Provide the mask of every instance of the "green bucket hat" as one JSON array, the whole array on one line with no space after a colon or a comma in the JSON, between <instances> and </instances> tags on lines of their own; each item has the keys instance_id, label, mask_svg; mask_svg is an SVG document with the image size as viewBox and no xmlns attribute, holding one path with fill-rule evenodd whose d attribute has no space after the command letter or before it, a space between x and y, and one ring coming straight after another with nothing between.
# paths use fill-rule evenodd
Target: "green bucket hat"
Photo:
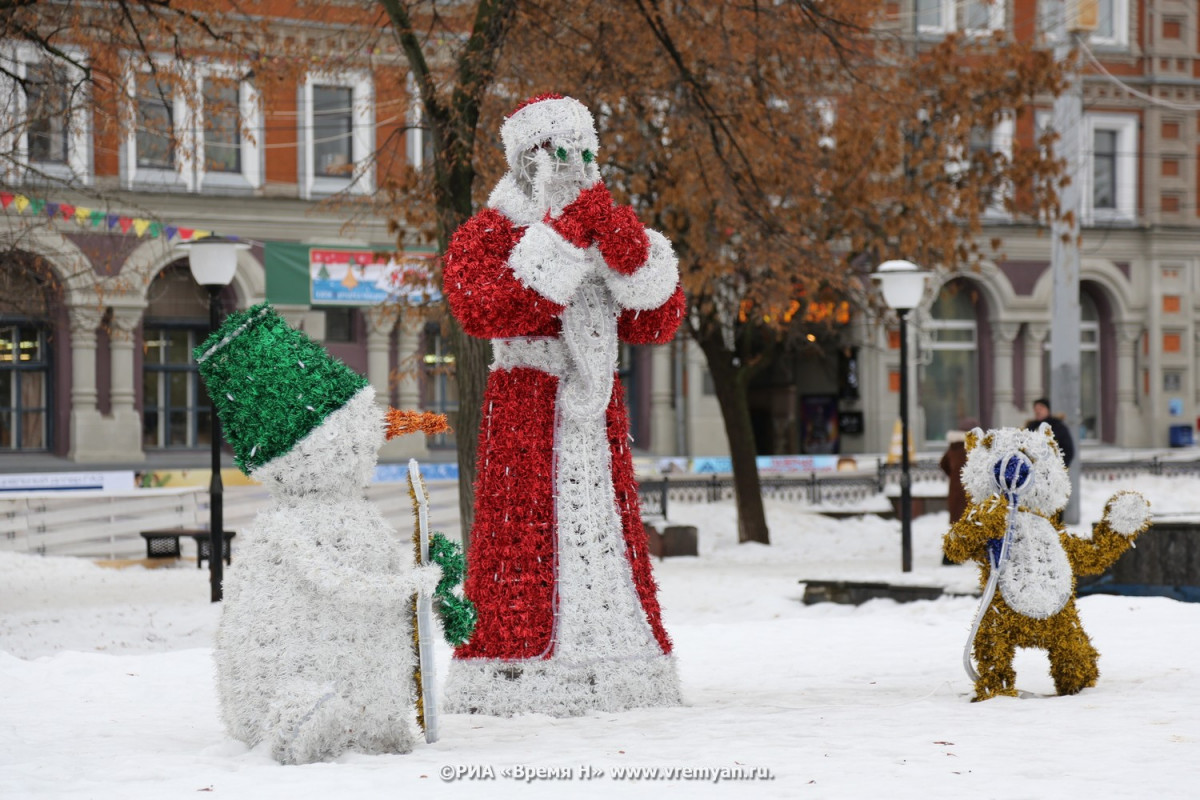
<instances>
[{"instance_id":1,"label":"green bucket hat","mask_svg":"<svg viewBox=\"0 0 1200 800\"><path fill-rule=\"evenodd\" d=\"M227 439L232 446L237 466L246 474L289 452L293 446L368 384L367 380L333 357L319 344L291 326L266 302L234 313L193 352Z\"/></svg>"}]
</instances>

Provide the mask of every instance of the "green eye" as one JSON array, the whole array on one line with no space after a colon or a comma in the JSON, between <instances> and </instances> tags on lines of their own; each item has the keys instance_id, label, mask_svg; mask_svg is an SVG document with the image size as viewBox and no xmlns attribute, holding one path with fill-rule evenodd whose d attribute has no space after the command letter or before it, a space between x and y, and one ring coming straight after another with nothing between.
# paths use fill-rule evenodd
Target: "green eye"
<instances>
[{"instance_id":1,"label":"green eye","mask_svg":"<svg viewBox=\"0 0 1200 800\"><path fill-rule=\"evenodd\" d=\"M555 152L555 156L561 161L566 161L568 157L568 154L566 149L562 147L558 147Z\"/></svg>"},{"instance_id":2,"label":"green eye","mask_svg":"<svg viewBox=\"0 0 1200 800\"><path fill-rule=\"evenodd\" d=\"M591 150L584 150L582 153L582 159L585 164L589 164L593 161L595 157Z\"/></svg>"}]
</instances>

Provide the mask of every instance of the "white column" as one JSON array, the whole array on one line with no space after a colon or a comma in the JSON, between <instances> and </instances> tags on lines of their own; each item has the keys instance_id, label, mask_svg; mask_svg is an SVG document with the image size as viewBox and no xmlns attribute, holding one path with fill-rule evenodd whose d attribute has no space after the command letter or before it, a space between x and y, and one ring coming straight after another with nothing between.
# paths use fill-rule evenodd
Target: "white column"
<instances>
[{"instance_id":1,"label":"white column","mask_svg":"<svg viewBox=\"0 0 1200 800\"><path fill-rule=\"evenodd\" d=\"M997 322L992 324L991 330L994 349L993 368L994 387L993 391L994 427L1007 427L1018 426L1023 423L1022 415L1014 404L1013 379L1017 365L1014 361L1014 349L1013 344L1020 327L1019 322Z\"/></svg>"},{"instance_id":2,"label":"white column","mask_svg":"<svg viewBox=\"0 0 1200 800\"><path fill-rule=\"evenodd\" d=\"M110 326L110 426L109 440L112 448L121 453L123 461L143 461L144 457L141 441L141 419L135 408L134 333L141 321L144 308L113 308Z\"/></svg>"},{"instance_id":3,"label":"white column","mask_svg":"<svg viewBox=\"0 0 1200 800\"><path fill-rule=\"evenodd\" d=\"M1026 323L1025 334L1024 406L1020 409L1022 422L1032 419L1032 401L1046 394L1043 379L1044 344L1049 327L1046 323Z\"/></svg>"},{"instance_id":4,"label":"white column","mask_svg":"<svg viewBox=\"0 0 1200 800\"><path fill-rule=\"evenodd\" d=\"M1117 423L1116 444L1125 447L1134 447L1139 443L1140 417L1136 401L1138 381L1141 379L1136 370L1136 347L1143 333L1143 325L1139 322L1115 323L1117 351L1117 400L1116 419Z\"/></svg>"},{"instance_id":5,"label":"white column","mask_svg":"<svg viewBox=\"0 0 1200 800\"><path fill-rule=\"evenodd\" d=\"M375 389L377 401L386 406L390 404L389 367L389 347L391 331L395 324L397 316L395 308L391 306L376 306L366 310L364 315L367 323L367 379Z\"/></svg>"},{"instance_id":6,"label":"white column","mask_svg":"<svg viewBox=\"0 0 1200 800\"><path fill-rule=\"evenodd\" d=\"M97 456L96 449L103 446L104 434L101 418L97 406L96 362L97 340L97 328L101 319L103 309L98 306L77 306L68 308L70 325L72 361L70 399L70 438L69 459L79 462L95 462L103 459Z\"/></svg>"},{"instance_id":7,"label":"white column","mask_svg":"<svg viewBox=\"0 0 1200 800\"><path fill-rule=\"evenodd\" d=\"M397 324L397 357L398 373L396 377L398 384L397 402L398 408L412 410L421 409L420 383L421 355L419 351L423 318L417 313L403 313Z\"/></svg>"},{"instance_id":8,"label":"white column","mask_svg":"<svg viewBox=\"0 0 1200 800\"><path fill-rule=\"evenodd\" d=\"M674 343L651 347L649 442L639 442L638 446L656 455L665 456L675 455L675 412L672 395L673 383L673 361L672 354ZM627 398L628 403L636 402L636 398Z\"/></svg>"},{"instance_id":9,"label":"white column","mask_svg":"<svg viewBox=\"0 0 1200 800\"><path fill-rule=\"evenodd\" d=\"M368 380L376 391L377 401L385 408L390 406L390 339L392 330L397 324L402 312L396 305L374 307L366 311L367 333L367 352ZM379 456L381 461L402 462L412 458L422 458L429 454L424 434L410 434L390 440L382 446ZM408 406L404 404L404 393L402 388L399 409L416 410L416 405ZM401 370L406 368L401 359Z\"/></svg>"}]
</instances>

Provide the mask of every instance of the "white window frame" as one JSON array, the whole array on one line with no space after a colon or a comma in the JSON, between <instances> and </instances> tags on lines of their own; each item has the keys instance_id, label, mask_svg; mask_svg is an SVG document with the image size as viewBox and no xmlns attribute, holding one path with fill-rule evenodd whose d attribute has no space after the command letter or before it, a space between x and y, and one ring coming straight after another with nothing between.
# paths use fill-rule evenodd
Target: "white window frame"
<instances>
[{"instance_id":1,"label":"white window frame","mask_svg":"<svg viewBox=\"0 0 1200 800\"><path fill-rule=\"evenodd\" d=\"M1080 194L1080 225L1085 226L1116 222L1134 223L1137 217L1138 171L1139 142L1138 135L1138 118L1135 114L1086 112L1078 129L1080 156L1076 179ZM1095 209L1092 204L1093 190L1093 150L1094 134L1097 129L1117 132L1116 195L1116 209ZM1039 109L1035 114L1036 135L1040 136L1043 131L1053 128L1053 112ZM1066 166L1070 175L1071 165Z\"/></svg>"},{"instance_id":2,"label":"white window frame","mask_svg":"<svg viewBox=\"0 0 1200 800\"><path fill-rule=\"evenodd\" d=\"M913 12L918 34L939 35L951 33L955 30L956 15L955 11L956 5L954 0L940 0L940 23L935 25L922 24L918 13L916 0L913 0Z\"/></svg>"},{"instance_id":3,"label":"white window frame","mask_svg":"<svg viewBox=\"0 0 1200 800\"><path fill-rule=\"evenodd\" d=\"M1015 132L1015 121L1011 113L1005 113L999 121L992 128L990 138L990 148L992 152L1001 153L1008 161L1012 160L1012 149ZM955 146L951 153L945 169L952 177L969 168L969 154L966 147ZM1012 186L1007 184L999 190L997 198L983 212L984 216L990 219L1007 218L1011 216L1004 206L1003 198L1012 193Z\"/></svg>"},{"instance_id":4,"label":"white window frame","mask_svg":"<svg viewBox=\"0 0 1200 800\"><path fill-rule=\"evenodd\" d=\"M965 3L960 0L940 0L940 23L935 25L922 24L917 14L916 0L913 0L912 11L916 24L916 30L919 35L945 35L961 29L967 36L989 36L993 31L1006 29L1006 8L1007 0L999 0L989 5L989 18L987 26L982 28L968 28L965 23L965 18L960 22L959 15L965 15Z\"/></svg>"},{"instance_id":5,"label":"white window frame","mask_svg":"<svg viewBox=\"0 0 1200 800\"><path fill-rule=\"evenodd\" d=\"M260 96L253 84L244 80L238 82L240 168L240 173L211 172L206 169L207 160L205 152L204 132L205 128L203 88L205 79L213 77L232 78L237 76L239 70L234 64L206 62L195 65L194 90L198 100L194 117L194 151L197 156L195 163L195 181L199 192L208 189L257 189L263 185L262 141L263 135L262 110Z\"/></svg>"},{"instance_id":6,"label":"white window frame","mask_svg":"<svg viewBox=\"0 0 1200 800\"><path fill-rule=\"evenodd\" d=\"M1001 120L993 127L991 138L992 150L1002 154L1007 161L1011 162L1015 135L1015 120L1012 114L1005 114ZM1013 185L1009 182L1005 182L998 190L995 199L984 211L984 216L989 219L1009 219L1011 215L1004 205L1004 200L1013 195Z\"/></svg>"},{"instance_id":7,"label":"white window frame","mask_svg":"<svg viewBox=\"0 0 1200 800\"><path fill-rule=\"evenodd\" d=\"M965 2L961 4L962 12L964 16L962 27L963 32L969 36L976 36L983 37L990 36L994 31L1006 29L1006 0L996 0L987 5L988 15L988 21L986 27L976 28L967 27L965 18L966 10ZM984 0L978 0L981 4Z\"/></svg>"},{"instance_id":8,"label":"white window frame","mask_svg":"<svg viewBox=\"0 0 1200 800\"><path fill-rule=\"evenodd\" d=\"M230 77L238 74L238 68L230 64L211 62L199 62L182 67L184 90L176 90L170 98L175 129L176 147L174 169L140 167L137 162L137 76L150 72L149 65L129 58L125 72L127 102L133 104L122 148L122 177L125 188L182 188L189 192L212 190L254 190L263 185L262 144L262 113L259 93L251 82L239 81L239 121L243 135L241 139L241 170L239 174L210 172L205 169L203 89L204 79L213 76ZM170 71L176 64L166 57L156 57L155 67ZM189 105L187 94L195 101Z\"/></svg>"},{"instance_id":9,"label":"white window frame","mask_svg":"<svg viewBox=\"0 0 1200 800\"><path fill-rule=\"evenodd\" d=\"M74 64L50 57L45 52L25 43L0 43L0 56L8 70L24 79L27 75L27 64L34 62L55 62L71 73L80 86L74 97L67 126L67 162L30 162L28 132L25 128L27 97L8 75L0 77L0 95L8 99L0 102L0 147L14 154L14 162L6 177L16 184L43 177L88 185L92 184L92 128L90 116L90 93L84 84L84 72ZM86 63L86 54L77 48L65 47L62 51L78 63Z\"/></svg>"},{"instance_id":10,"label":"white window frame","mask_svg":"<svg viewBox=\"0 0 1200 800\"><path fill-rule=\"evenodd\" d=\"M1079 179L1081 193L1082 225L1109 222L1135 222L1137 210L1137 165L1139 148L1137 116L1132 114L1098 113L1085 113L1083 123L1080 127L1082 161ZM1093 209L1093 150L1094 134L1096 130L1109 130L1116 133L1116 167L1115 171L1116 187L1116 209Z\"/></svg>"},{"instance_id":11,"label":"white window frame","mask_svg":"<svg viewBox=\"0 0 1200 800\"><path fill-rule=\"evenodd\" d=\"M300 163L300 193L305 200L346 192L352 194L369 194L374 191L374 172L375 124L373 83L369 72L365 70L335 73L323 72L308 74L299 89L301 113L299 117ZM313 88L318 85L350 88L352 93L351 154L354 160L352 173L345 178L316 175L315 158L313 107Z\"/></svg>"},{"instance_id":12,"label":"white window frame","mask_svg":"<svg viewBox=\"0 0 1200 800\"><path fill-rule=\"evenodd\" d=\"M1092 45L1104 48L1114 48L1127 49L1129 42L1129 5L1128 0L1112 0L1113 10L1113 36L1099 36L1095 32L1091 33L1088 40Z\"/></svg>"},{"instance_id":13,"label":"white window frame","mask_svg":"<svg viewBox=\"0 0 1200 800\"><path fill-rule=\"evenodd\" d=\"M141 75L151 73L150 65L140 62L134 57L129 57L126 62L125 77L125 92L126 102L129 106L129 123L126 127L122 151L122 183L126 189L163 188L182 188L188 191L195 191L194 169L190 155L192 151L191 121L186 99L180 92L174 92L170 97L176 144L174 169L138 166L137 136L140 119L137 79ZM169 71L172 67L172 61L164 57L154 59L155 69Z\"/></svg>"}]
</instances>

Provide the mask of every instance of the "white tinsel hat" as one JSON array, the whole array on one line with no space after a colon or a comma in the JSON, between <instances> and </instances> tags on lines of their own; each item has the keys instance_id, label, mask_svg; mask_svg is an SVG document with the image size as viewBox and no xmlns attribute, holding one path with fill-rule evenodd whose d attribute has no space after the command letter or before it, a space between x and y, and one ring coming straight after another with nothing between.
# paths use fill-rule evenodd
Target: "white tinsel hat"
<instances>
[{"instance_id":1,"label":"white tinsel hat","mask_svg":"<svg viewBox=\"0 0 1200 800\"><path fill-rule=\"evenodd\" d=\"M570 145L579 150L588 150L595 154L600 146L592 116L588 108L575 99L556 94L544 94L526 100L510 113L501 127L501 136L507 160L511 168L515 166L521 153L547 140L554 142L555 146Z\"/></svg>"}]
</instances>

